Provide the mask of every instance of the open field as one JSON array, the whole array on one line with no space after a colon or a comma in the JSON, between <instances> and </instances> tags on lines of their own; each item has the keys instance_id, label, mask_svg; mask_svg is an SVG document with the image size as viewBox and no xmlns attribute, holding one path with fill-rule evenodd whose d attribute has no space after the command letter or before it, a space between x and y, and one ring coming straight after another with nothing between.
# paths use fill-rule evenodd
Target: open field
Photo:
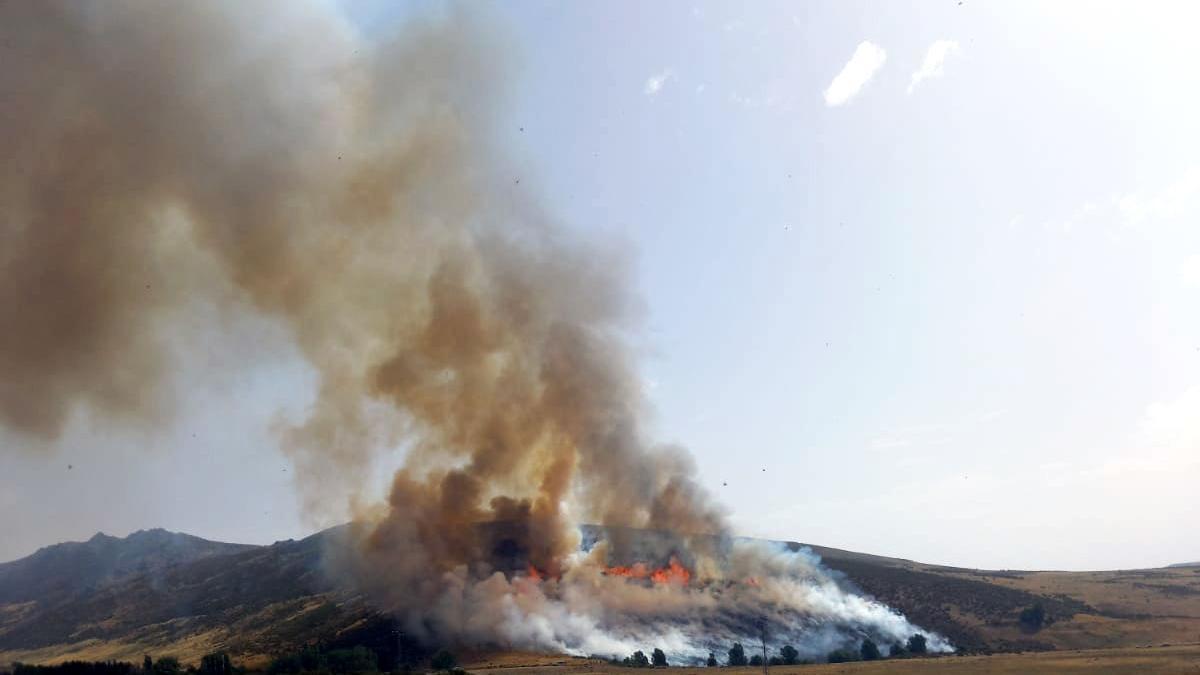
<instances>
[{"instance_id":1,"label":"open field","mask_svg":"<svg viewBox=\"0 0 1200 675\"><path fill-rule=\"evenodd\" d=\"M1178 646L1032 653L914 659L897 659L863 663L780 666L770 668L771 675L820 675L836 673L874 673L897 675L921 673L1019 675L1064 674L1113 675L1136 674L1171 675L1200 675L1200 644ZM542 659L510 660L502 665L498 662L469 664L468 670L477 675L627 675L636 671L592 659ZM653 669L653 673L665 675L703 675L710 669L690 667ZM761 675L762 668L724 668L714 671L722 675Z\"/></svg>"}]
</instances>

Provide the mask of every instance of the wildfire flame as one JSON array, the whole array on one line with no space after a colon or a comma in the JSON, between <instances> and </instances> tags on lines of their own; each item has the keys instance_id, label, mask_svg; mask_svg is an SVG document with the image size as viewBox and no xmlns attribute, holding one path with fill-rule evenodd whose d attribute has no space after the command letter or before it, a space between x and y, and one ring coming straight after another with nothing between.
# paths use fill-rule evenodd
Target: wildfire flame
<instances>
[{"instance_id":1,"label":"wildfire flame","mask_svg":"<svg viewBox=\"0 0 1200 675\"><path fill-rule=\"evenodd\" d=\"M638 562L631 566L618 566L608 567L604 573L611 576L619 576L640 579L649 579L656 584L667 584L672 583L680 585L686 585L690 582L691 572L679 562L677 558L672 556L667 566L651 570L644 563Z\"/></svg>"}]
</instances>

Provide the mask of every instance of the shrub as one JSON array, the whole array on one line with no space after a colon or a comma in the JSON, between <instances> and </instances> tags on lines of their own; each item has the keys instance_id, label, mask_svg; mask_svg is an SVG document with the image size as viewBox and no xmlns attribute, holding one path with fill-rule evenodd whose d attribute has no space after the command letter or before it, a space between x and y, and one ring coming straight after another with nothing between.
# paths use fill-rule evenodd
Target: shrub
<instances>
[{"instance_id":1,"label":"shrub","mask_svg":"<svg viewBox=\"0 0 1200 675\"><path fill-rule=\"evenodd\" d=\"M182 670L178 659L170 656L165 656L158 659L153 665L153 673L156 675L178 675Z\"/></svg>"},{"instance_id":2,"label":"shrub","mask_svg":"<svg viewBox=\"0 0 1200 675\"><path fill-rule=\"evenodd\" d=\"M755 667L759 667L763 665L762 657L756 654L751 657L748 664Z\"/></svg>"},{"instance_id":3,"label":"shrub","mask_svg":"<svg viewBox=\"0 0 1200 675\"><path fill-rule=\"evenodd\" d=\"M1028 607L1021 611L1019 619L1021 626L1027 630L1034 632L1038 631L1044 626L1046 617L1045 609L1041 603L1037 603L1032 606Z\"/></svg>"},{"instance_id":4,"label":"shrub","mask_svg":"<svg viewBox=\"0 0 1200 675\"><path fill-rule=\"evenodd\" d=\"M786 645L780 649L780 656L781 660L784 665L795 665L799 659L799 653L792 645Z\"/></svg>"},{"instance_id":5,"label":"shrub","mask_svg":"<svg viewBox=\"0 0 1200 675\"><path fill-rule=\"evenodd\" d=\"M860 653L862 660L867 661L877 660L881 658L881 654L879 648L871 639L868 638L863 640L860 649Z\"/></svg>"},{"instance_id":6,"label":"shrub","mask_svg":"<svg viewBox=\"0 0 1200 675\"><path fill-rule=\"evenodd\" d=\"M710 652L706 664L707 667L716 667L719 665L714 653Z\"/></svg>"},{"instance_id":7,"label":"shrub","mask_svg":"<svg viewBox=\"0 0 1200 675\"><path fill-rule=\"evenodd\" d=\"M889 651L889 657L899 657L905 655L905 651L904 646L899 643L900 642L895 642L890 646Z\"/></svg>"},{"instance_id":8,"label":"shrub","mask_svg":"<svg viewBox=\"0 0 1200 675\"><path fill-rule=\"evenodd\" d=\"M666 667L668 664L665 654L660 648L655 648L652 653L651 661L653 666L658 667Z\"/></svg>"}]
</instances>

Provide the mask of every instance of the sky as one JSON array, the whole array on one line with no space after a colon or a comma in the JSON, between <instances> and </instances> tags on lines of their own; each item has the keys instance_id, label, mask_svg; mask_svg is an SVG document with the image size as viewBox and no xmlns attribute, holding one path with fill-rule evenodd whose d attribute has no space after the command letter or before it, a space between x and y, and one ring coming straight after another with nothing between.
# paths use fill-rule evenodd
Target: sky
<instances>
[{"instance_id":1,"label":"sky","mask_svg":"<svg viewBox=\"0 0 1200 675\"><path fill-rule=\"evenodd\" d=\"M482 7L512 65L495 115L499 142L521 180L567 226L619 239L632 252L644 317L635 348L653 410L652 435L690 448L702 482L728 507L736 532L939 563L983 568L1090 569L1145 567L1200 559L1200 167L1200 46L1193 34L1200 8L1188 3L949 2L914 3L516 2ZM275 423L311 403L316 377L270 323L247 318L228 330L262 338L260 365L188 388L186 419L152 435L76 418L53 454L0 453L0 561L58 541L160 526L221 540L261 543L306 535L319 525L301 515L287 461L276 448ZM369 37L440 5L345 4L347 16Z\"/></svg>"}]
</instances>

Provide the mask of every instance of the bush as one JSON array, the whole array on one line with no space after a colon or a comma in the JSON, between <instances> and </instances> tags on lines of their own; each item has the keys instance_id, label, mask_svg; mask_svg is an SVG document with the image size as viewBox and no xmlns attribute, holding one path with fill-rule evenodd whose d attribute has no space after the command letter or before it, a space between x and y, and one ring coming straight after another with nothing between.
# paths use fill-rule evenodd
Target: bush
<instances>
[{"instance_id":1,"label":"bush","mask_svg":"<svg viewBox=\"0 0 1200 675\"><path fill-rule=\"evenodd\" d=\"M910 637L907 642L906 648L909 653L916 654L925 654L927 651L927 641L924 635L918 633Z\"/></svg>"},{"instance_id":2,"label":"bush","mask_svg":"<svg viewBox=\"0 0 1200 675\"><path fill-rule=\"evenodd\" d=\"M158 659L153 665L153 673L156 675L178 675L182 670L179 660L176 657L166 656Z\"/></svg>"},{"instance_id":3,"label":"bush","mask_svg":"<svg viewBox=\"0 0 1200 675\"><path fill-rule=\"evenodd\" d=\"M860 649L860 653L862 660L867 661L879 660L882 656L878 647L873 641L868 638L863 640Z\"/></svg>"},{"instance_id":4,"label":"bush","mask_svg":"<svg viewBox=\"0 0 1200 675\"><path fill-rule=\"evenodd\" d=\"M790 645L786 645L780 649L780 659L784 665L793 665L797 663L799 659L799 654L797 650Z\"/></svg>"},{"instance_id":5,"label":"bush","mask_svg":"<svg viewBox=\"0 0 1200 675\"><path fill-rule=\"evenodd\" d=\"M749 661L749 666L760 667L763 665L762 657L756 654L751 657Z\"/></svg>"},{"instance_id":6,"label":"bush","mask_svg":"<svg viewBox=\"0 0 1200 675\"><path fill-rule=\"evenodd\" d=\"M905 651L904 646L899 643L900 642L895 642L890 646L889 651L889 657L900 657L905 655Z\"/></svg>"},{"instance_id":7,"label":"bush","mask_svg":"<svg viewBox=\"0 0 1200 675\"><path fill-rule=\"evenodd\" d=\"M706 664L707 667L716 667L719 665L714 653L710 652Z\"/></svg>"},{"instance_id":8,"label":"bush","mask_svg":"<svg viewBox=\"0 0 1200 675\"><path fill-rule=\"evenodd\" d=\"M728 666L743 666L748 665L743 646L739 643L735 643L728 653Z\"/></svg>"},{"instance_id":9,"label":"bush","mask_svg":"<svg viewBox=\"0 0 1200 675\"><path fill-rule=\"evenodd\" d=\"M665 654L660 648L655 648L652 653L651 661L653 666L658 667L666 667L668 664Z\"/></svg>"},{"instance_id":10,"label":"bush","mask_svg":"<svg viewBox=\"0 0 1200 675\"><path fill-rule=\"evenodd\" d=\"M1041 603L1037 603L1032 606L1023 609L1020 614L1019 621L1022 627L1029 631L1034 632L1038 631L1044 626L1046 618L1045 609Z\"/></svg>"},{"instance_id":11,"label":"bush","mask_svg":"<svg viewBox=\"0 0 1200 675\"><path fill-rule=\"evenodd\" d=\"M449 671L454 669L457 664L455 656L448 651L443 649L434 654L430 661L430 665L434 670L441 671Z\"/></svg>"},{"instance_id":12,"label":"bush","mask_svg":"<svg viewBox=\"0 0 1200 675\"><path fill-rule=\"evenodd\" d=\"M838 649L828 654L827 659L828 663L843 663L857 661L858 659L858 654L849 649Z\"/></svg>"}]
</instances>

